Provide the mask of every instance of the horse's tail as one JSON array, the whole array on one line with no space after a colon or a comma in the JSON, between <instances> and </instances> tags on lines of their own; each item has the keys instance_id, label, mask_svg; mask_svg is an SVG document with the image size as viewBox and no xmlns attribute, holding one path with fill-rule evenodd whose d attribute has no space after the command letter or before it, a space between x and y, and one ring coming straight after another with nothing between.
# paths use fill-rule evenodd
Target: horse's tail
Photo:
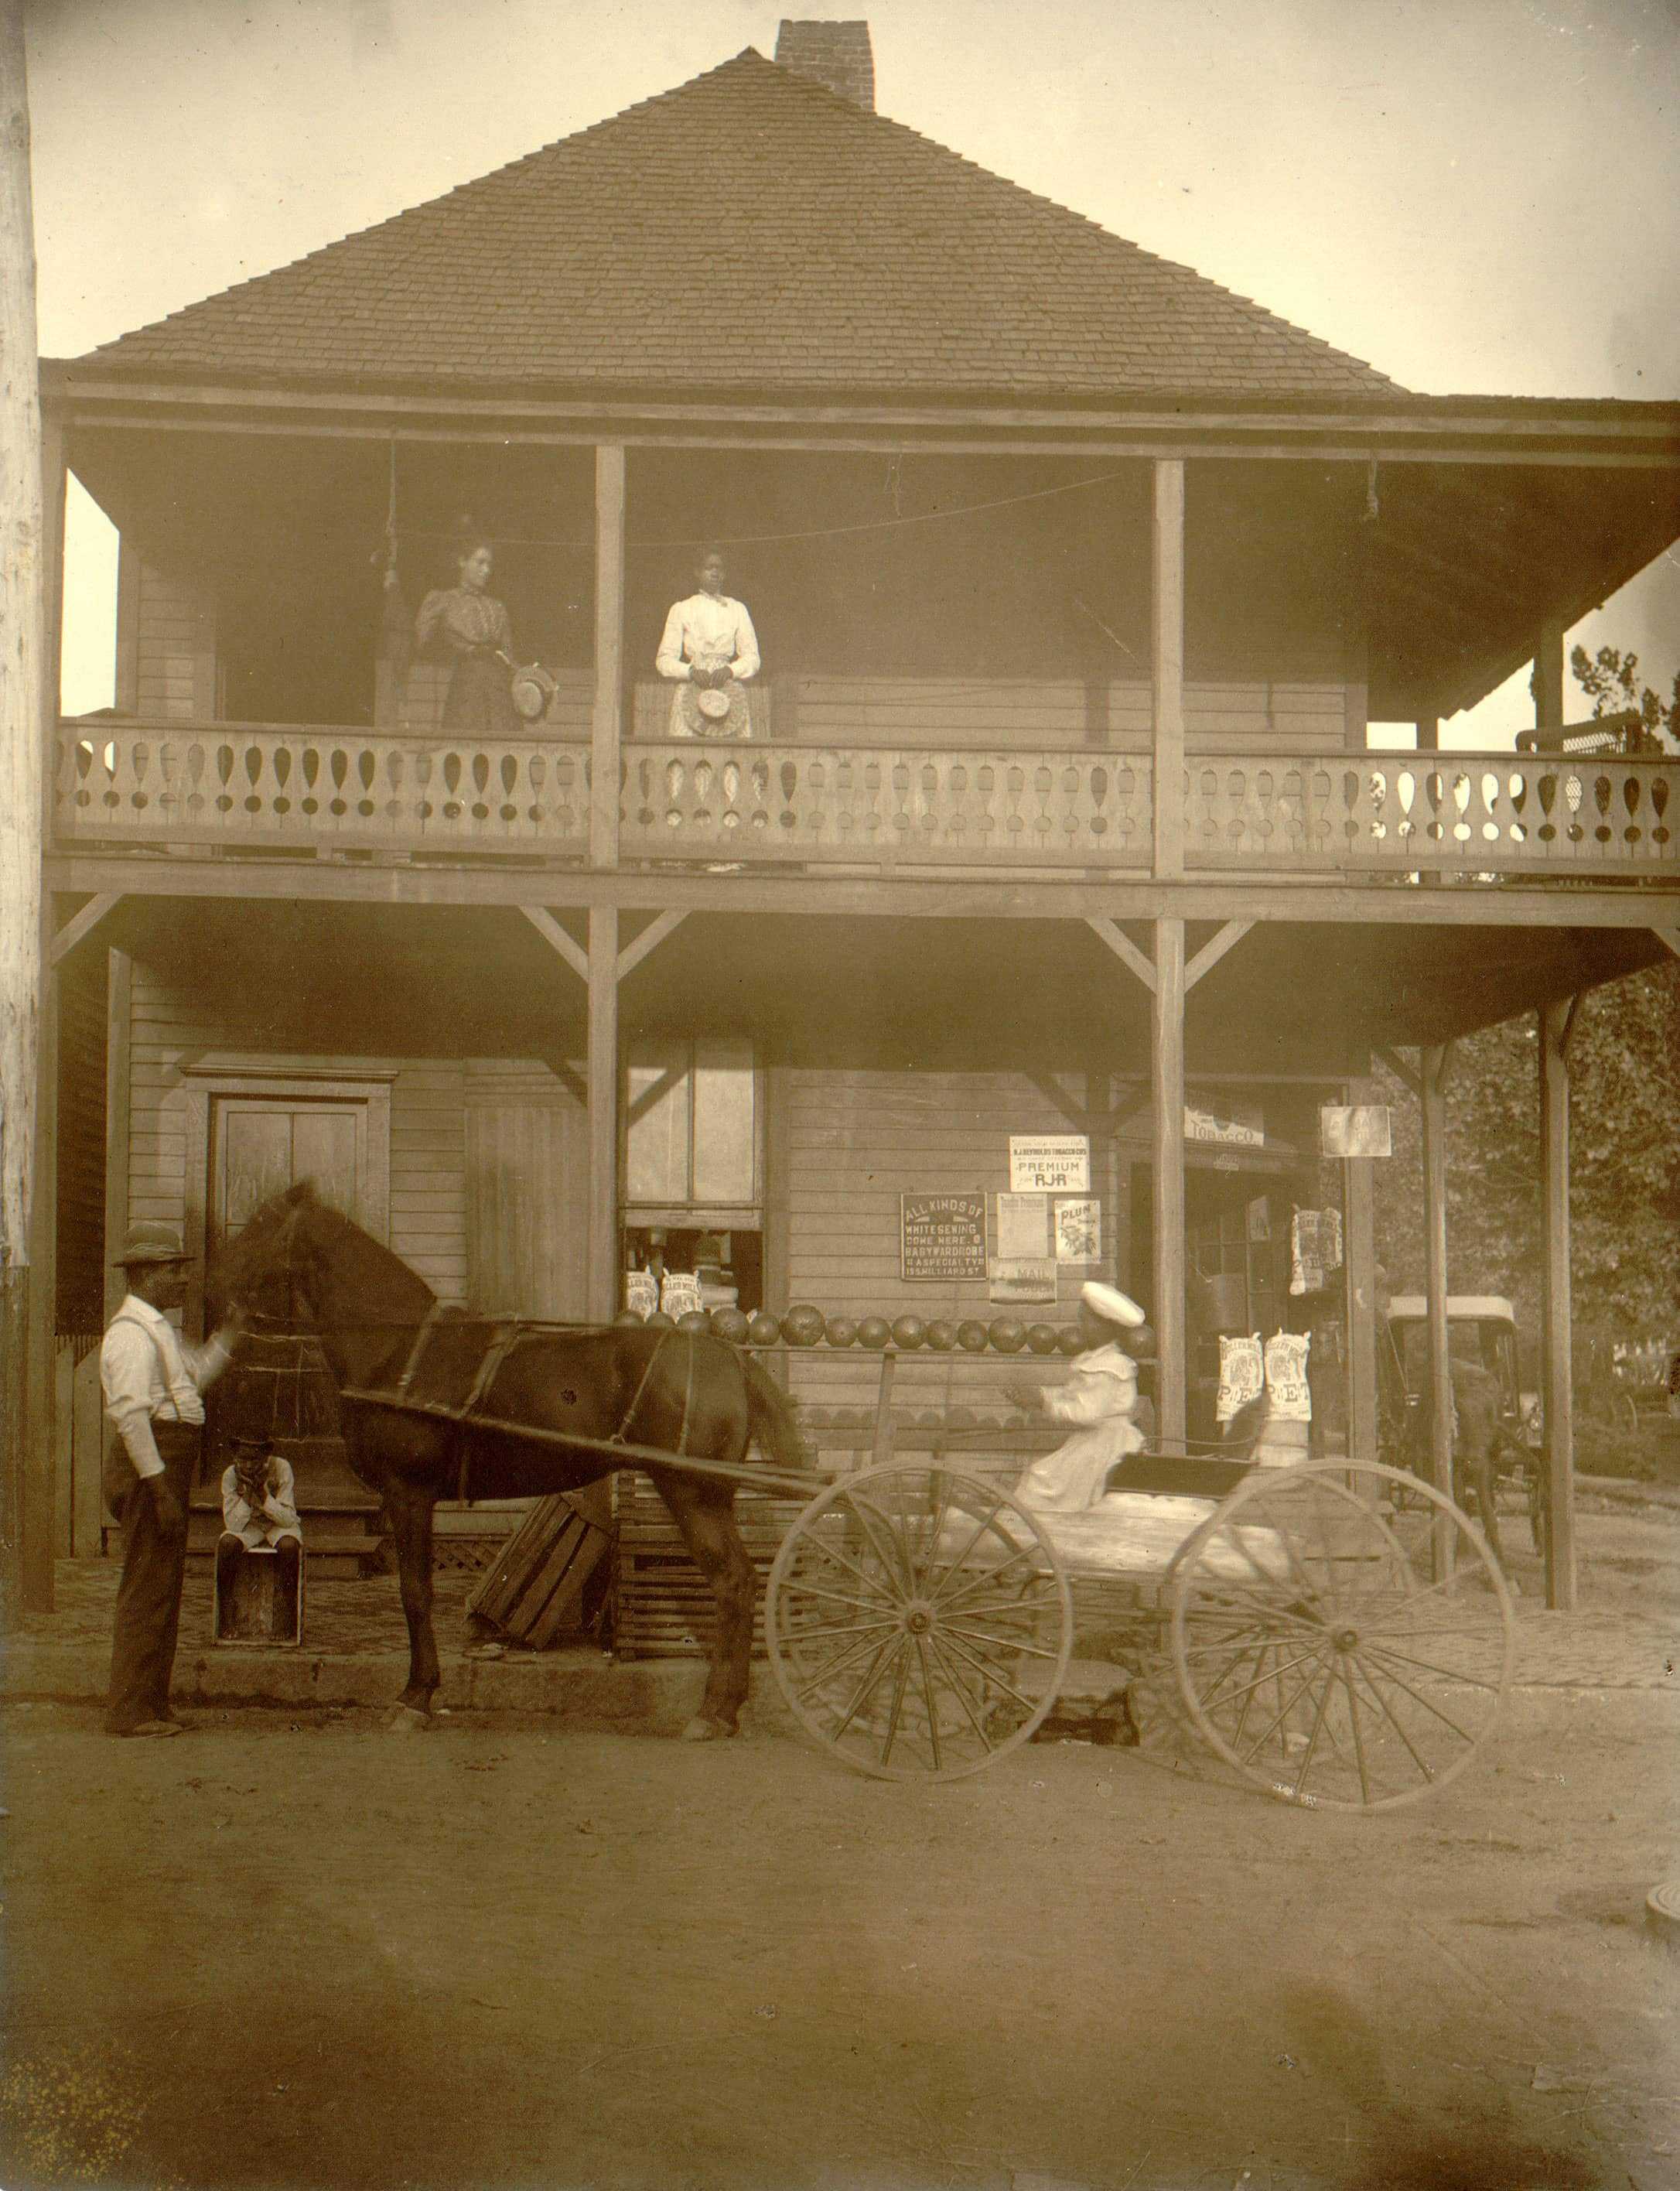
<instances>
[{"instance_id":1,"label":"horse's tail","mask_svg":"<svg viewBox=\"0 0 1680 2191\"><path fill-rule=\"evenodd\" d=\"M741 1350L739 1357L746 1381L750 1430L765 1456L776 1466L800 1472L809 1468L808 1457L790 1400L781 1388L750 1354Z\"/></svg>"}]
</instances>

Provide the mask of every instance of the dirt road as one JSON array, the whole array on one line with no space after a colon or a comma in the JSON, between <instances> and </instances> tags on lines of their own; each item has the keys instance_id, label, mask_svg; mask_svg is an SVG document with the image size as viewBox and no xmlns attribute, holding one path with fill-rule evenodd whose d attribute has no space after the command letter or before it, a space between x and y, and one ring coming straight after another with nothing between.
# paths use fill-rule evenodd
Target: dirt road
<instances>
[{"instance_id":1,"label":"dirt road","mask_svg":"<svg viewBox=\"0 0 1680 2191\"><path fill-rule=\"evenodd\" d=\"M602 2191L934 2186L1361 2187L1400 2191L1680 2184L1676 1970L1639 1922L1647 1887L1672 1875L1673 1702L1632 1693L1555 1698L1520 1712L1494 1759L1422 1807L1375 1821L1301 1813L1138 1753L1041 1744L975 1780L931 1790L860 1780L797 1742L765 1734L718 1748L454 1721L407 1741L349 1719L304 1728L251 1710L170 1744L115 1744L78 1713L43 1707L8 1712L7 1989L12 2041L0 2181L165 2186L599 2186Z\"/></svg>"}]
</instances>

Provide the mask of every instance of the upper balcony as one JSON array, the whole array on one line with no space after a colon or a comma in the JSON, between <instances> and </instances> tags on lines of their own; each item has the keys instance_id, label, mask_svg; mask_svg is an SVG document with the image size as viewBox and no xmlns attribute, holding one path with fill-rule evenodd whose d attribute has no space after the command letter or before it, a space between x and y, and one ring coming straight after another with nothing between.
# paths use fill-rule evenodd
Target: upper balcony
<instances>
[{"instance_id":1,"label":"upper balcony","mask_svg":"<svg viewBox=\"0 0 1680 2191\"><path fill-rule=\"evenodd\" d=\"M664 735L667 687L639 684L619 763L618 863L694 862L874 872L1148 874L1155 854L1156 788L1148 687L1110 686L1101 696L1105 743L1089 743L1093 693L1084 686L808 678L783 680L758 697L752 743L695 743ZM1450 875L1465 882L1543 879L1674 882L1680 870L1680 760L1344 751L1339 695L1322 689L1189 686L1185 689L1185 756L1177 786L1185 874L1342 882ZM66 720L60 726L54 813L58 848L583 863L590 856L590 680L583 673L563 681L547 719L518 738L470 739L422 727L292 726L147 717Z\"/></svg>"},{"instance_id":2,"label":"upper balcony","mask_svg":"<svg viewBox=\"0 0 1680 2191\"><path fill-rule=\"evenodd\" d=\"M1399 464L1376 490L1371 467L1231 458L1077 459L997 452L907 456L774 448L506 447L87 428L69 446L122 532L115 710L60 723L54 764L54 845L59 853L765 871L1393 885L1398 882L1674 884L1680 760L1368 750L1368 719L1422 718L1498 680L1542 591L1524 577L1516 542L1546 525L1548 556L1578 511L1538 469L1518 491L1492 468L1430 481ZM451 526L463 504L496 518L492 592L507 604L519 660L542 659L554 686L544 717L506 734L465 736L441 724L450 664L414 653L416 607L451 575ZM745 741L673 739L670 686L651 674L668 605L692 586L697 543L720 537L763 653ZM1542 711L1562 720L1562 617Z\"/></svg>"}]
</instances>

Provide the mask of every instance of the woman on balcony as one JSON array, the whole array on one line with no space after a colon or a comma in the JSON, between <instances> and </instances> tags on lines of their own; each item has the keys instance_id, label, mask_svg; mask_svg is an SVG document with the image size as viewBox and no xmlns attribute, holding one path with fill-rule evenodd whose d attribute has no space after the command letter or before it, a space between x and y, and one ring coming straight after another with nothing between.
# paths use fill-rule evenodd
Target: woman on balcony
<instances>
[{"instance_id":1,"label":"woman on balcony","mask_svg":"<svg viewBox=\"0 0 1680 2191\"><path fill-rule=\"evenodd\" d=\"M752 734L746 684L760 669L760 652L750 617L743 603L724 594L724 565L718 550L706 550L696 572L700 590L671 606L656 656L656 668L661 677L675 683L667 733L673 737L746 739Z\"/></svg>"},{"instance_id":2,"label":"woman on balcony","mask_svg":"<svg viewBox=\"0 0 1680 2191\"><path fill-rule=\"evenodd\" d=\"M511 623L506 606L486 591L493 565L492 544L479 529L464 521L454 549L457 584L429 593L420 606L416 628L417 646L423 652L436 640L455 658L439 726L444 731L492 736L518 736L524 727L511 696L514 668Z\"/></svg>"}]
</instances>

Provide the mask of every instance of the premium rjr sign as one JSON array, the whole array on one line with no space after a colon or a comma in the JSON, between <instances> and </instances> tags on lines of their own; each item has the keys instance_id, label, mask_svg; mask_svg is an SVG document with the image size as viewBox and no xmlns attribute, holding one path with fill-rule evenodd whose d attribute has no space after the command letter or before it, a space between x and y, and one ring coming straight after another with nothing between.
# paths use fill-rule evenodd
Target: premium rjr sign
<instances>
[{"instance_id":1,"label":"premium rjr sign","mask_svg":"<svg viewBox=\"0 0 1680 2191\"><path fill-rule=\"evenodd\" d=\"M1013 1192L1065 1192L1087 1194L1090 1188L1090 1144L1087 1137L1078 1135L1010 1135L1009 1140L1010 1189Z\"/></svg>"},{"instance_id":2,"label":"premium rjr sign","mask_svg":"<svg viewBox=\"0 0 1680 2191\"><path fill-rule=\"evenodd\" d=\"M987 1275L985 1198L983 1193L922 1194L906 1192L901 1195L901 1275L905 1281L985 1278Z\"/></svg>"}]
</instances>

